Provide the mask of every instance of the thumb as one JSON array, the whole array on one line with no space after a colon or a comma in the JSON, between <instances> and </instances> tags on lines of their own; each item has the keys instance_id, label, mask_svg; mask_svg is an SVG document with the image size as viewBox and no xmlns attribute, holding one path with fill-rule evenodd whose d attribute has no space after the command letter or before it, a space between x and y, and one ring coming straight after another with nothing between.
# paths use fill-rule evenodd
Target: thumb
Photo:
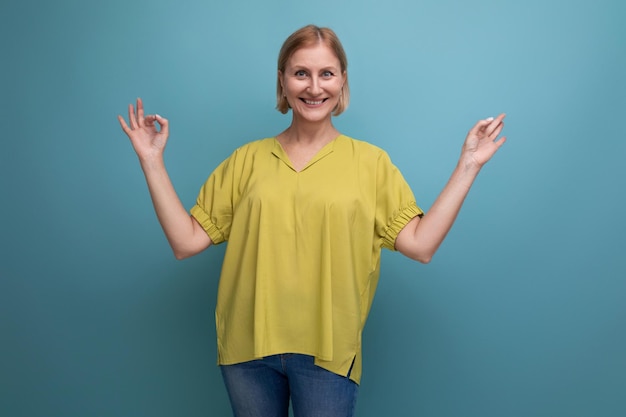
<instances>
[{"instance_id":1,"label":"thumb","mask_svg":"<svg viewBox=\"0 0 626 417\"><path fill-rule=\"evenodd\" d=\"M166 136L170 135L169 134L169 123L167 119L157 114L155 116L156 121L159 123L160 127L160 132Z\"/></svg>"}]
</instances>

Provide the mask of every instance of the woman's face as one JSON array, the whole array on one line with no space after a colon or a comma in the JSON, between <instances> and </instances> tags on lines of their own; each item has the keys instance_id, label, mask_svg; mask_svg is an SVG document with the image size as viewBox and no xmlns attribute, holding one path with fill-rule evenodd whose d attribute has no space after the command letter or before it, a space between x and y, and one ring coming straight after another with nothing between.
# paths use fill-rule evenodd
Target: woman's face
<instances>
[{"instance_id":1,"label":"woman's face","mask_svg":"<svg viewBox=\"0 0 626 417\"><path fill-rule=\"evenodd\" d=\"M321 121L329 119L339 100L345 77L345 73L341 72L340 62L332 50L322 42L312 46L298 49L287 62L284 73L280 74L282 88L288 102L292 109L294 118L299 118L311 122Z\"/></svg>"}]
</instances>

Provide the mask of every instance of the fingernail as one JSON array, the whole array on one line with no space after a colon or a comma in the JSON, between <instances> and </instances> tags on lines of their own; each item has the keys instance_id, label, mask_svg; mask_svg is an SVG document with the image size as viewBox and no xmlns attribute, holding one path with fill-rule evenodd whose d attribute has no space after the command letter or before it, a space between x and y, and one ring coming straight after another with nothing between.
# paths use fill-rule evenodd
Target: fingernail
<instances>
[{"instance_id":1,"label":"fingernail","mask_svg":"<svg viewBox=\"0 0 626 417\"><path fill-rule=\"evenodd\" d=\"M494 117L489 117L484 120L488 121L493 121L494 119Z\"/></svg>"},{"instance_id":2,"label":"fingernail","mask_svg":"<svg viewBox=\"0 0 626 417\"><path fill-rule=\"evenodd\" d=\"M162 117L158 114L155 114L156 119L157 118L161 118Z\"/></svg>"}]
</instances>

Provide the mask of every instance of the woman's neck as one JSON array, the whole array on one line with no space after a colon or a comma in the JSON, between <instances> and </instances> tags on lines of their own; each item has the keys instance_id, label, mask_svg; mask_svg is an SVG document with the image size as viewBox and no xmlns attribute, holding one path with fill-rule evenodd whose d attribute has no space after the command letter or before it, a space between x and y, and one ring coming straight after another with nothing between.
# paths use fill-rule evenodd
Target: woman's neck
<instances>
[{"instance_id":1,"label":"woman's neck","mask_svg":"<svg viewBox=\"0 0 626 417\"><path fill-rule=\"evenodd\" d=\"M277 137L282 144L289 144L293 145L297 144L302 145L323 145L335 139L341 133L331 124L333 123L329 120L322 122L312 122L300 121L294 118L291 125Z\"/></svg>"}]
</instances>

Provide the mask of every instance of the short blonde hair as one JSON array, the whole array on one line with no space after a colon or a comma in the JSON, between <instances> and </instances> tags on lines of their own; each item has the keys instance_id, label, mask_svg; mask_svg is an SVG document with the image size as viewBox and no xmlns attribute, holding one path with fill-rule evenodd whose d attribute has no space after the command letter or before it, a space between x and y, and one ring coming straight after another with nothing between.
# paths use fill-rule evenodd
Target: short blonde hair
<instances>
[{"instance_id":1,"label":"short blonde hair","mask_svg":"<svg viewBox=\"0 0 626 417\"><path fill-rule=\"evenodd\" d=\"M289 59L298 49L322 43L329 47L334 52L340 63L340 70L345 76L345 81L342 90L340 94L338 103L332 113L334 116L338 116L348 107L350 95L347 74L347 58L343 47L336 34L329 28L323 28L313 25L308 25L291 34L285 41L282 46L278 58L277 89L276 95L277 99L277 110L284 114L288 112L290 106L283 92L280 80L281 73L284 74L285 68Z\"/></svg>"}]
</instances>

